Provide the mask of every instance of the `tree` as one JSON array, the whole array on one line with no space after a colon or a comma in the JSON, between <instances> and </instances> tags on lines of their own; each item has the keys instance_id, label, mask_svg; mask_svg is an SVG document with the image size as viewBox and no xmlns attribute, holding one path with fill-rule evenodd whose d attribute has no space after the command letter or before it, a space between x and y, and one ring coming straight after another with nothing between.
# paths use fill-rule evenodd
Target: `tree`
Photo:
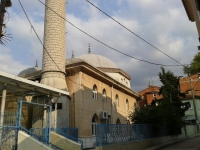
<instances>
[{"instance_id":1,"label":"tree","mask_svg":"<svg viewBox=\"0 0 200 150\"><path fill-rule=\"evenodd\" d=\"M183 103L180 101L180 97L184 97L184 94L180 92L179 87L179 78L178 78L170 71L165 72L165 68L161 67L161 72L158 74L161 81L163 85L161 86L159 94L162 94L163 98L159 100L159 104L157 106L155 102L153 102L151 106L144 107L139 109L139 108L135 109L129 116L134 123L137 124L149 124L151 125L155 135L156 137L157 132L161 130L161 129L165 129L165 132L169 135L176 135L180 134L181 129L183 125L183 123L182 119L185 114L185 111L189 108L188 103Z\"/></svg>"},{"instance_id":2,"label":"tree","mask_svg":"<svg viewBox=\"0 0 200 150\"><path fill-rule=\"evenodd\" d=\"M183 68L184 74L187 74L188 76L199 72L200 70L200 53L197 53L194 57L192 61L190 66L184 66Z\"/></svg>"}]
</instances>

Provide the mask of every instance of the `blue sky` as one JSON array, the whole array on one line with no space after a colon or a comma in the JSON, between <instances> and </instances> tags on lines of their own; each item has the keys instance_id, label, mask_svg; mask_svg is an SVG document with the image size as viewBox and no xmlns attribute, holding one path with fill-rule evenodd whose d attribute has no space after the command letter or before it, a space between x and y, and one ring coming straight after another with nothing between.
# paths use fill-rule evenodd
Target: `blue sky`
<instances>
[{"instance_id":1,"label":"blue sky","mask_svg":"<svg viewBox=\"0 0 200 150\"><path fill-rule=\"evenodd\" d=\"M189 21L181 1L169 0L96 0L89 0L94 4L110 15L131 30L164 52L183 64L189 64L197 52L198 52L197 47L199 45L197 32L195 24ZM86 32L91 35L110 46L118 50L140 59L146 60L151 62L165 64L176 64L178 63L158 51L147 44L109 18L84 0L68 0L67 5L67 20ZM42 63L42 47L26 18L19 4L18 0L12 0L13 6L7 10L9 12L10 18L7 24L7 32L12 34L12 40L4 46L0 46L0 70L9 73L16 75L22 70L34 66L37 58L40 68ZM67 44L67 58L71 57L72 52L73 50L76 56L86 54L88 50L88 44L90 43L92 53L102 55L111 59L120 68L126 72L132 77L131 82L132 89L138 92L148 86L150 80L154 86L161 86L158 75L161 66L157 66L138 61L123 55L112 50L97 42L79 31L68 23L67 24L67 32L66 36ZM44 6L37 0L21 0L22 3L31 21L41 40L43 40L44 16ZM179 76L183 75L182 67L164 67L168 70L171 70L175 75Z\"/></svg>"}]
</instances>

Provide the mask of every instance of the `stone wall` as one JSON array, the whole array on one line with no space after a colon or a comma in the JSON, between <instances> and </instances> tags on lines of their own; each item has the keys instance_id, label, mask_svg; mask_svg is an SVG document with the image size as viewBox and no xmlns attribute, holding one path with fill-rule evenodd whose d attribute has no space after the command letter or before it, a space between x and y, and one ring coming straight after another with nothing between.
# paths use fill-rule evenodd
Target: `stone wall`
<instances>
[{"instance_id":1,"label":"stone wall","mask_svg":"<svg viewBox=\"0 0 200 150\"><path fill-rule=\"evenodd\" d=\"M51 136L51 143L57 146L63 150L81 150L81 144L77 143L62 136L56 133L52 132L51 133L50 138Z\"/></svg>"},{"instance_id":2,"label":"stone wall","mask_svg":"<svg viewBox=\"0 0 200 150\"><path fill-rule=\"evenodd\" d=\"M105 120L100 119L100 115L102 111L107 111L110 118L109 123L111 124L115 124L119 119L121 124L126 124L127 122L129 112L133 110L132 108L134 108L134 104L136 104L136 99L133 97L119 90L114 86L108 85L107 83L100 80L91 76L86 73L82 72L79 70L76 71L78 72L74 72L70 74L68 74L68 78L66 78L67 84L70 88L69 91L71 94L72 99L70 105L71 106L70 111L70 127L77 127L79 130L79 136L80 138L91 137L92 135L92 127L91 129L92 118L95 114L98 118L97 119L97 124L104 123ZM94 85L98 86L97 87L97 98L96 100L92 98L92 90ZM102 102L102 92L105 88L106 92L106 102ZM119 104L116 108L115 104L115 98L118 94ZM127 99L129 103L129 107L127 110L126 101ZM79 84L74 84L72 81L73 81Z\"/></svg>"}]
</instances>

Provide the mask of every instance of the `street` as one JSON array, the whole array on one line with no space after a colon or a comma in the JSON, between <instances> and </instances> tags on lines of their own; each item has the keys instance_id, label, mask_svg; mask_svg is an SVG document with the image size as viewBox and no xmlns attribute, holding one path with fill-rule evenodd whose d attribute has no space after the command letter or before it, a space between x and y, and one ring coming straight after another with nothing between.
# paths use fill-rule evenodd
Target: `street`
<instances>
[{"instance_id":1,"label":"street","mask_svg":"<svg viewBox=\"0 0 200 150\"><path fill-rule=\"evenodd\" d=\"M162 149L163 150L200 150L200 136L196 137L187 139L175 144L169 146Z\"/></svg>"}]
</instances>

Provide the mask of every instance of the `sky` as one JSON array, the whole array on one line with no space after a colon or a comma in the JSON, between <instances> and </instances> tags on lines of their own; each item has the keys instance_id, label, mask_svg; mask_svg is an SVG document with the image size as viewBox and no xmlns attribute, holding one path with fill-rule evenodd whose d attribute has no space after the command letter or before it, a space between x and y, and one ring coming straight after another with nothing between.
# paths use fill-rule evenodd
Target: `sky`
<instances>
[{"instance_id":1,"label":"sky","mask_svg":"<svg viewBox=\"0 0 200 150\"><path fill-rule=\"evenodd\" d=\"M89 1L108 14L127 28L144 39L163 52L170 56L169 57L149 45L127 30L115 22L90 4L84 0L66 0L67 20L79 28L97 39L113 48L131 56L157 64L172 65L180 65L177 61L183 64L190 64L194 56L198 51L197 47L199 44L197 30L194 22L190 22L188 18L182 3L180 0L91 0ZM27 68L35 66L37 59L40 69L42 65L42 58L43 48L25 16L19 4L18 0L12 0L13 5L7 11L6 18L10 18L6 22L6 30L8 34L12 34L12 39L4 46L0 44L0 71L16 75L21 71ZM156 86L162 86L158 74L161 70L159 65L154 65L136 60L121 54L101 44L78 30L68 23L66 23L67 58L71 58L73 50L76 57L87 53L89 43L91 48L91 53L102 55L110 59L120 68L131 76L131 87L134 91L138 92L146 88L150 84ZM20 0L34 28L43 42L44 20L44 6L37 0ZM177 76L186 76L183 72L183 66L168 67L164 68L173 72ZM170 58L174 58L176 61ZM40 0L44 2L45 0Z\"/></svg>"}]
</instances>

